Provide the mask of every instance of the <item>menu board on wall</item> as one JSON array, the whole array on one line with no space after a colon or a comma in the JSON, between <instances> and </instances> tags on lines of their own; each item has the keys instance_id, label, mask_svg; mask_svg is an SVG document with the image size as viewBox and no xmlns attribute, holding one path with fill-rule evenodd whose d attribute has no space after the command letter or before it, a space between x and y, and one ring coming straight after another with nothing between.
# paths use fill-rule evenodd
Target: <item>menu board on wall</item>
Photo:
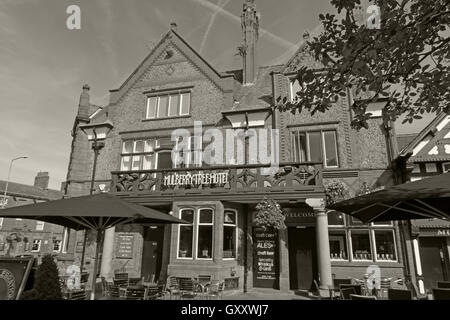
<instances>
[{"instance_id":1,"label":"menu board on wall","mask_svg":"<svg viewBox=\"0 0 450 320\"><path fill-rule=\"evenodd\" d=\"M279 271L278 264L278 239L276 231L272 231L256 228L254 231L254 287L273 288L277 288L278 286Z\"/></svg>"},{"instance_id":2,"label":"menu board on wall","mask_svg":"<svg viewBox=\"0 0 450 320\"><path fill-rule=\"evenodd\" d=\"M0 260L0 300L18 300L20 296L24 290L28 280L32 265L34 260L30 257L24 258L12 258L2 257Z\"/></svg>"},{"instance_id":3,"label":"menu board on wall","mask_svg":"<svg viewBox=\"0 0 450 320\"><path fill-rule=\"evenodd\" d=\"M117 258L126 259L132 259L133 255L134 238L134 234L119 234L118 237L116 251L116 256Z\"/></svg>"}]
</instances>

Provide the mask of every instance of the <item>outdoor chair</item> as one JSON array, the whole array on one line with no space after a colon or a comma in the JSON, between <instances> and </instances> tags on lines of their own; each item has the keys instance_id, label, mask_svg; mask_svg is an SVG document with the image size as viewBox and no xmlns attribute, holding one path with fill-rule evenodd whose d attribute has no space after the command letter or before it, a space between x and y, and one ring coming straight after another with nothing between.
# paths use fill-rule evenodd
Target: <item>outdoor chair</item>
<instances>
[{"instance_id":1,"label":"outdoor chair","mask_svg":"<svg viewBox=\"0 0 450 320\"><path fill-rule=\"evenodd\" d=\"M115 285L122 286L122 287L125 286L125 287L128 286L129 282L129 280L128 273L116 273L113 280Z\"/></svg>"},{"instance_id":2,"label":"outdoor chair","mask_svg":"<svg viewBox=\"0 0 450 320\"><path fill-rule=\"evenodd\" d=\"M382 278L380 282L380 289L379 296L382 297L387 297L388 295L388 291L391 287L392 289L392 278Z\"/></svg>"},{"instance_id":3,"label":"outdoor chair","mask_svg":"<svg viewBox=\"0 0 450 320\"><path fill-rule=\"evenodd\" d=\"M433 288L432 291L434 300L450 300L450 288Z\"/></svg>"},{"instance_id":4,"label":"outdoor chair","mask_svg":"<svg viewBox=\"0 0 450 320\"><path fill-rule=\"evenodd\" d=\"M145 300L157 300L159 297L159 288L156 286L149 286L151 287L147 287L147 290Z\"/></svg>"},{"instance_id":5,"label":"outdoor chair","mask_svg":"<svg viewBox=\"0 0 450 320\"><path fill-rule=\"evenodd\" d=\"M88 281L89 277L89 273L85 272L83 272L80 277L80 286L83 288L85 288L86 284Z\"/></svg>"},{"instance_id":6,"label":"outdoor chair","mask_svg":"<svg viewBox=\"0 0 450 320\"><path fill-rule=\"evenodd\" d=\"M126 291L126 300L144 300L145 295L146 293L146 289L142 287L128 287Z\"/></svg>"},{"instance_id":7,"label":"outdoor chair","mask_svg":"<svg viewBox=\"0 0 450 320\"><path fill-rule=\"evenodd\" d=\"M350 300L377 300L377 297L375 296L366 296L362 295L350 294Z\"/></svg>"},{"instance_id":8,"label":"outdoor chair","mask_svg":"<svg viewBox=\"0 0 450 320\"><path fill-rule=\"evenodd\" d=\"M202 292L204 292L206 291L208 286L211 284L211 280L212 276L210 275L199 275L196 280L199 287L201 288Z\"/></svg>"},{"instance_id":9,"label":"outdoor chair","mask_svg":"<svg viewBox=\"0 0 450 320\"><path fill-rule=\"evenodd\" d=\"M166 282L162 281L158 281L158 287L157 285L158 291L158 297L159 299L163 299L165 297L166 289Z\"/></svg>"},{"instance_id":10,"label":"outdoor chair","mask_svg":"<svg viewBox=\"0 0 450 320\"><path fill-rule=\"evenodd\" d=\"M362 292L362 286L358 284L342 284L339 286L340 290L347 288L353 288L355 292L355 294L359 295L363 295Z\"/></svg>"},{"instance_id":11,"label":"outdoor chair","mask_svg":"<svg viewBox=\"0 0 450 320\"><path fill-rule=\"evenodd\" d=\"M388 299L391 300L413 300L413 294L410 290L396 289L388 289Z\"/></svg>"},{"instance_id":12,"label":"outdoor chair","mask_svg":"<svg viewBox=\"0 0 450 320\"><path fill-rule=\"evenodd\" d=\"M108 286L107 294L108 298L113 299L119 299L120 297L120 287L118 285L110 284Z\"/></svg>"},{"instance_id":13,"label":"outdoor chair","mask_svg":"<svg viewBox=\"0 0 450 320\"><path fill-rule=\"evenodd\" d=\"M83 289L77 289L75 290L70 290L68 293L68 300L86 300L86 291Z\"/></svg>"},{"instance_id":14,"label":"outdoor chair","mask_svg":"<svg viewBox=\"0 0 450 320\"><path fill-rule=\"evenodd\" d=\"M225 282L223 281L219 281L221 282L217 282L211 283L208 287L208 293L206 297L209 299L214 298L218 299L222 299L223 292L225 287Z\"/></svg>"},{"instance_id":15,"label":"outdoor chair","mask_svg":"<svg viewBox=\"0 0 450 320\"><path fill-rule=\"evenodd\" d=\"M437 288L442 289L450 289L450 281L437 281Z\"/></svg>"},{"instance_id":16,"label":"outdoor chair","mask_svg":"<svg viewBox=\"0 0 450 320\"><path fill-rule=\"evenodd\" d=\"M195 281L192 279L181 278L180 281L180 292L181 290L180 298L183 299L195 299L197 296Z\"/></svg>"},{"instance_id":17,"label":"outdoor chair","mask_svg":"<svg viewBox=\"0 0 450 320\"><path fill-rule=\"evenodd\" d=\"M349 300L351 299L350 295L356 295L356 292L354 287L342 287L340 290L341 299L345 300Z\"/></svg>"},{"instance_id":18,"label":"outdoor chair","mask_svg":"<svg viewBox=\"0 0 450 320\"><path fill-rule=\"evenodd\" d=\"M172 298L172 296L176 296L180 297L181 292L180 289L180 285L178 280L176 277L170 276L172 277L169 277L167 282L166 291L169 292L170 298L171 300Z\"/></svg>"}]
</instances>

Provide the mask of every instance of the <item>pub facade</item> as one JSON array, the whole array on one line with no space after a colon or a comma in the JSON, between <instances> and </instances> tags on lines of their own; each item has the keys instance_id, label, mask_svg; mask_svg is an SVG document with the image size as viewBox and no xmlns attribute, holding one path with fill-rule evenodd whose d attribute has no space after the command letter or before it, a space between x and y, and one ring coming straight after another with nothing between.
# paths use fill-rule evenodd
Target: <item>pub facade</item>
<instances>
[{"instance_id":1,"label":"pub facade","mask_svg":"<svg viewBox=\"0 0 450 320\"><path fill-rule=\"evenodd\" d=\"M101 108L89 102L89 85L84 85L72 133L73 139L65 192L70 197L89 193L94 154L82 128L109 122L113 127L106 137L97 162L95 188L115 194L129 201L156 209L184 220L187 224L173 225L128 225L107 230L104 241L100 274L110 279L114 272L127 272L130 276L164 280L167 276L192 277L207 275L213 279L224 280L227 289L273 288L279 290L311 290L316 279L324 291L334 278L363 278L369 266L377 264L385 277L403 277L404 262L396 224L364 225L336 212L328 212L325 207L325 190L328 183L339 181L354 195L365 185L380 187L392 184L394 178L390 165L395 149L392 145L392 128L387 129L376 115L369 120L369 129L358 131L352 130L350 106L353 98L350 92L325 113L319 114L281 112L275 105L278 97L293 99L298 84L292 80L298 67L302 65L321 67L311 56L303 44L284 65L258 66L259 17L254 0L245 0L241 18L243 41L240 52L243 62L242 69L220 72L213 67L186 42L174 24L120 88L111 90L109 104ZM275 232L264 231L254 225L256 207L266 197L279 203L286 217L286 228ZM182 129L190 134L188 153L179 150L179 140L173 138L173 131ZM205 160L206 150L212 141L223 146L223 154L214 153L215 164ZM91 257L87 255L86 260L88 270ZM178 156L186 160L179 165Z\"/></svg>"}]
</instances>

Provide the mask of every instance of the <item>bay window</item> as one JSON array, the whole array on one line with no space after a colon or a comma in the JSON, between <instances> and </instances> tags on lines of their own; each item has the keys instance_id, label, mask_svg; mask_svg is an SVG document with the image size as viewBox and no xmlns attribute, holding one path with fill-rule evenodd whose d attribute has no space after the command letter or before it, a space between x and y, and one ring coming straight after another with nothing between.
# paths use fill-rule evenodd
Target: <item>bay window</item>
<instances>
[{"instance_id":1,"label":"bay window","mask_svg":"<svg viewBox=\"0 0 450 320\"><path fill-rule=\"evenodd\" d=\"M187 208L187 209L180 209L180 218L189 224L180 224L178 227L178 250L177 259L192 259L207 260L212 259L213 251L213 242L214 210L206 208L196 209Z\"/></svg>"},{"instance_id":2,"label":"bay window","mask_svg":"<svg viewBox=\"0 0 450 320\"><path fill-rule=\"evenodd\" d=\"M212 259L213 230L213 211L210 209L200 209L198 216L197 241L197 259Z\"/></svg>"},{"instance_id":3,"label":"bay window","mask_svg":"<svg viewBox=\"0 0 450 320\"><path fill-rule=\"evenodd\" d=\"M194 218L194 210L190 209L184 209L180 211L180 218L190 224L180 224L179 227L178 255L178 258L193 258L193 237L194 233L193 230L194 224L193 226Z\"/></svg>"},{"instance_id":4,"label":"bay window","mask_svg":"<svg viewBox=\"0 0 450 320\"><path fill-rule=\"evenodd\" d=\"M223 259L235 259L236 257L237 222L237 212L233 210L228 209L224 211L223 236Z\"/></svg>"},{"instance_id":5,"label":"bay window","mask_svg":"<svg viewBox=\"0 0 450 320\"><path fill-rule=\"evenodd\" d=\"M335 211L328 213L329 234L330 258L333 261L350 261L363 262L367 261L374 262L394 262L398 261L397 250L397 243L395 235L395 228L393 222L385 222L365 223L348 215Z\"/></svg>"},{"instance_id":6,"label":"bay window","mask_svg":"<svg viewBox=\"0 0 450 320\"><path fill-rule=\"evenodd\" d=\"M323 163L325 167L338 167L339 165L337 147L337 140L336 131L332 130L325 131L291 131L291 137L292 153L293 155L292 160L295 162L316 162Z\"/></svg>"}]
</instances>

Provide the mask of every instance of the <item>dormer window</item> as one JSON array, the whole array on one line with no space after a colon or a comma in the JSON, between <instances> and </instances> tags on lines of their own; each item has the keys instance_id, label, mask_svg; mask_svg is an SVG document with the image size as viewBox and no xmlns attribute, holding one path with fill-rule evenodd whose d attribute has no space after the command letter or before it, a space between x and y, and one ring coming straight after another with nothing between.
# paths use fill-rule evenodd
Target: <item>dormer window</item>
<instances>
[{"instance_id":1,"label":"dormer window","mask_svg":"<svg viewBox=\"0 0 450 320\"><path fill-rule=\"evenodd\" d=\"M289 98L291 102L294 102L295 100L296 95L297 97L297 92L299 92L301 88L299 83L300 82L294 79L290 79L290 83Z\"/></svg>"},{"instance_id":2,"label":"dormer window","mask_svg":"<svg viewBox=\"0 0 450 320\"><path fill-rule=\"evenodd\" d=\"M174 93L163 94L152 96L148 96L147 100L146 119L152 119L169 118L183 116L188 116L190 113L190 92L186 91L181 91Z\"/></svg>"}]
</instances>

